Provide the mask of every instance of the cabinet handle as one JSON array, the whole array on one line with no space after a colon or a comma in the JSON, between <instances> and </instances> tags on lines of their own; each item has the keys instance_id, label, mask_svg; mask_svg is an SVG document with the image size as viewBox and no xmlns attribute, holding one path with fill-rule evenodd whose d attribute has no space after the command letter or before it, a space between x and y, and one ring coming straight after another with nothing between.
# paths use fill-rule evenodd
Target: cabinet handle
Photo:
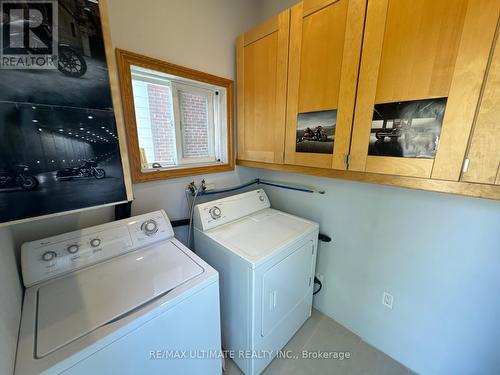
<instances>
[{"instance_id":1,"label":"cabinet handle","mask_svg":"<svg viewBox=\"0 0 500 375\"><path fill-rule=\"evenodd\" d=\"M347 168L349 168L350 162L350 154L346 154L344 157L344 164L345 164Z\"/></svg>"},{"instance_id":2,"label":"cabinet handle","mask_svg":"<svg viewBox=\"0 0 500 375\"><path fill-rule=\"evenodd\" d=\"M469 166L470 161L467 157L464 161L462 171L463 173L467 173Z\"/></svg>"}]
</instances>

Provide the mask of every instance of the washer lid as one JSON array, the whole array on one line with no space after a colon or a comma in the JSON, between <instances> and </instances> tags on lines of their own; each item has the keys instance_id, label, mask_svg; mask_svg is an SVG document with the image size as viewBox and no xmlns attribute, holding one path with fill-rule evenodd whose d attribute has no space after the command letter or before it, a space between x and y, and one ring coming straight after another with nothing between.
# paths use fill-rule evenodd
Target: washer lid
<instances>
[{"instance_id":1,"label":"washer lid","mask_svg":"<svg viewBox=\"0 0 500 375\"><path fill-rule=\"evenodd\" d=\"M116 320L130 312L141 307L149 301L161 297L181 284L203 273L204 269L170 241L165 241L154 246L130 253L73 273L41 286L38 290L38 300L35 357L40 358L76 340L100 327Z\"/></svg>"},{"instance_id":2,"label":"washer lid","mask_svg":"<svg viewBox=\"0 0 500 375\"><path fill-rule=\"evenodd\" d=\"M225 225L212 229L205 233L221 244L225 247L236 253L254 265L262 261L278 251L280 249L314 230L318 229L318 224L283 212L268 208Z\"/></svg>"}]
</instances>

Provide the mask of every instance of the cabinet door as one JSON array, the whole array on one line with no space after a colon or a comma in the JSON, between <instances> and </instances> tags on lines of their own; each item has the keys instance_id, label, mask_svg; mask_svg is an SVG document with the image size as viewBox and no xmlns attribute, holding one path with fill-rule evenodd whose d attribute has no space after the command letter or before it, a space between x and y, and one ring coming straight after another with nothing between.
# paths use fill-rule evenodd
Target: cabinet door
<instances>
[{"instance_id":1,"label":"cabinet door","mask_svg":"<svg viewBox=\"0 0 500 375\"><path fill-rule=\"evenodd\" d=\"M366 4L366 0L305 0L291 9L290 43L287 108L285 162L289 164L341 169L346 169L345 159L349 149L358 72Z\"/></svg>"},{"instance_id":2,"label":"cabinet door","mask_svg":"<svg viewBox=\"0 0 500 375\"><path fill-rule=\"evenodd\" d=\"M283 163L286 98L290 10L287 10L238 37L237 44L237 86L238 158L242 160L275 163Z\"/></svg>"},{"instance_id":3,"label":"cabinet door","mask_svg":"<svg viewBox=\"0 0 500 375\"><path fill-rule=\"evenodd\" d=\"M368 0L368 5L351 148L350 170L419 177L458 180L463 159L497 23L499 2L495 0L418 0Z\"/></svg>"},{"instance_id":4,"label":"cabinet door","mask_svg":"<svg viewBox=\"0 0 500 375\"><path fill-rule=\"evenodd\" d=\"M494 184L500 185L500 47L497 34L496 41L484 86L482 96L479 104L475 123L467 155L467 159L461 179L462 181L479 183Z\"/></svg>"}]
</instances>

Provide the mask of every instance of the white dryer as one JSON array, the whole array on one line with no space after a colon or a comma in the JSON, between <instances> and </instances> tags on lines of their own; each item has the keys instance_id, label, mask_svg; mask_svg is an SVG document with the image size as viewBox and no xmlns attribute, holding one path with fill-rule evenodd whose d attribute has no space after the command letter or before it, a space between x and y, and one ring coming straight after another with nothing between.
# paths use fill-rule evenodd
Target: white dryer
<instances>
[{"instance_id":1,"label":"white dryer","mask_svg":"<svg viewBox=\"0 0 500 375\"><path fill-rule=\"evenodd\" d=\"M194 236L196 253L218 271L220 276L221 304L222 345L245 374L260 374L308 318L311 314L319 224L272 209L265 191L261 189L202 204L196 206L194 220L195 229Z\"/></svg>"},{"instance_id":2,"label":"white dryer","mask_svg":"<svg viewBox=\"0 0 500 375\"><path fill-rule=\"evenodd\" d=\"M19 375L42 374L69 374L73 375L108 374L221 374L220 343L219 291L217 272L173 237L173 231L165 212L160 211L28 243L22 246L22 267L24 282L26 286L15 373Z\"/></svg>"}]
</instances>

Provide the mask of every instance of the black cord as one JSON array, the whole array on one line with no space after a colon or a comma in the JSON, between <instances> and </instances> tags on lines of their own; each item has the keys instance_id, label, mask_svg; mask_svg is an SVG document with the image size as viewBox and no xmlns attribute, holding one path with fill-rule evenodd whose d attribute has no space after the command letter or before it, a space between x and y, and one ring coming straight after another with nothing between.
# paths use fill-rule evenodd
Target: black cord
<instances>
[{"instance_id":1,"label":"black cord","mask_svg":"<svg viewBox=\"0 0 500 375\"><path fill-rule=\"evenodd\" d=\"M322 282L316 277L314 277L314 284L318 284L319 286L319 287L315 292L314 290L313 295L315 295L321 291L322 287Z\"/></svg>"}]
</instances>

